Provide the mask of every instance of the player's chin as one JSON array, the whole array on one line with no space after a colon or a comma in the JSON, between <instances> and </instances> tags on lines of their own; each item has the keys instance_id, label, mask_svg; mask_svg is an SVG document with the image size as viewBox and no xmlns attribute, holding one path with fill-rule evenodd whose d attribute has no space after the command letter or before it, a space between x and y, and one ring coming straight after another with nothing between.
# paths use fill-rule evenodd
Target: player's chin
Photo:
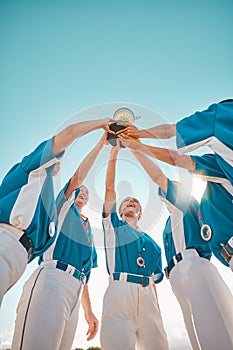
<instances>
[{"instance_id":1,"label":"player's chin","mask_svg":"<svg viewBox=\"0 0 233 350\"><path fill-rule=\"evenodd\" d=\"M125 211L125 215L128 216L135 216L136 214L135 208L129 208Z\"/></svg>"}]
</instances>

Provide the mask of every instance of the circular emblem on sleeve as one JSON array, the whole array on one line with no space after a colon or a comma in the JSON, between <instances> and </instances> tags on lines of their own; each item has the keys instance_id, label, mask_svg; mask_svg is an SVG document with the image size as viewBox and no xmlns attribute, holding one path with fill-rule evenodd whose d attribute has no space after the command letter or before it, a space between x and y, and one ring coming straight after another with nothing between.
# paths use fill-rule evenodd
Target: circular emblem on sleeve
<instances>
[{"instance_id":1,"label":"circular emblem on sleeve","mask_svg":"<svg viewBox=\"0 0 233 350\"><path fill-rule=\"evenodd\" d=\"M212 235L212 231L209 225L205 224L203 224L201 228L201 238L202 236L203 240L208 241L211 239Z\"/></svg>"},{"instance_id":2,"label":"circular emblem on sleeve","mask_svg":"<svg viewBox=\"0 0 233 350\"><path fill-rule=\"evenodd\" d=\"M52 220L52 222L50 222L49 229L48 228L49 234L50 235L48 236L53 237L55 233L55 224Z\"/></svg>"}]
</instances>

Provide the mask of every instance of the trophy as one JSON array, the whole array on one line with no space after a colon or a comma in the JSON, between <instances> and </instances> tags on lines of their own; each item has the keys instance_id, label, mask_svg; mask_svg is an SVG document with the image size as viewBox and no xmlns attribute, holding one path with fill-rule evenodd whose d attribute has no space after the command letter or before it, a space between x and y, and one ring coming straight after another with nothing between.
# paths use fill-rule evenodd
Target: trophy
<instances>
[{"instance_id":1,"label":"trophy","mask_svg":"<svg viewBox=\"0 0 233 350\"><path fill-rule=\"evenodd\" d=\"M134 120L135 120L141 117L139 116L135 116L133 112L133 111L128 108L123 107L116 110L113 115L113 119L117 120L116 121L116 122L110 125L109 129L115 132L125 129L127 125L131 124L133 124ZM116 141L119 135L108 133L107 139L112 146L116 146ZM120 145L123 149L125 147L121 142ZM122 124L126 124L126 125L122 125Z\"/></svg>"}]
</instances>

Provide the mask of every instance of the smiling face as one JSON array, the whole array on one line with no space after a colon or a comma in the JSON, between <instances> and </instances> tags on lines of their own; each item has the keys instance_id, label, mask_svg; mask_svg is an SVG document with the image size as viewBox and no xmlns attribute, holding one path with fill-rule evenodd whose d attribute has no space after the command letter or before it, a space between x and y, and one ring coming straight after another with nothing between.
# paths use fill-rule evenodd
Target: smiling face
<instances>
[{"instance_id":1,"label":"smiling face","mask_svg":"<svg viewBox=\"0 0 233 350\"><path fill-rule=\"evenodd\" d=\"M136 198L130 197L126 197L122 202L120 205L119 210L119 214L121 218L126 217L137 217L138 221L141 217L142 213L142 209L140 203Z\"/></svg>"},{"instance_id":2,"label":"smiling face","mask_svg":"<svg viewBox=\"0 0 233 350\"><path fill-rule=\"evenodd\" d=\"M77 207L78 207L79 211L80 210L87 204L89 197L89 192L86 186L82 185L80 188L80 191L78 197L77 197L75 202Z\"/></svg>"}]
</instances>

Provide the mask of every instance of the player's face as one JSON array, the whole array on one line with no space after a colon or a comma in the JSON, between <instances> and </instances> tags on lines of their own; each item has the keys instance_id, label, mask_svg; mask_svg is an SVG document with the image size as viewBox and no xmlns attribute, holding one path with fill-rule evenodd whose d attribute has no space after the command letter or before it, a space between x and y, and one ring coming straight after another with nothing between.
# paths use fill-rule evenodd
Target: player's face
<instances>
[{"instance_id":1,"label":"player's face","mask_svg":"<svg viewBox=\"0 0 233 350\"><path fill-rule=\"evenodd\" d=\"M76 204L79 209L86 205L88 201L89 197L89 192L86 186L81 186L79 195L78 196L76 200Z\"/></svg>"},{"instance_id":2,"label":"player's face","mask_svg":"<svg viewBox=\"0 0 233 350\"><path fill-rule=\"evenodd\" d=\"M120 215L127 216L137 217L140 218L141 213L141 209L139 201L135 198L131 197L127 197L122 203L120 207Z\"/></svg>"}]
</instances>

